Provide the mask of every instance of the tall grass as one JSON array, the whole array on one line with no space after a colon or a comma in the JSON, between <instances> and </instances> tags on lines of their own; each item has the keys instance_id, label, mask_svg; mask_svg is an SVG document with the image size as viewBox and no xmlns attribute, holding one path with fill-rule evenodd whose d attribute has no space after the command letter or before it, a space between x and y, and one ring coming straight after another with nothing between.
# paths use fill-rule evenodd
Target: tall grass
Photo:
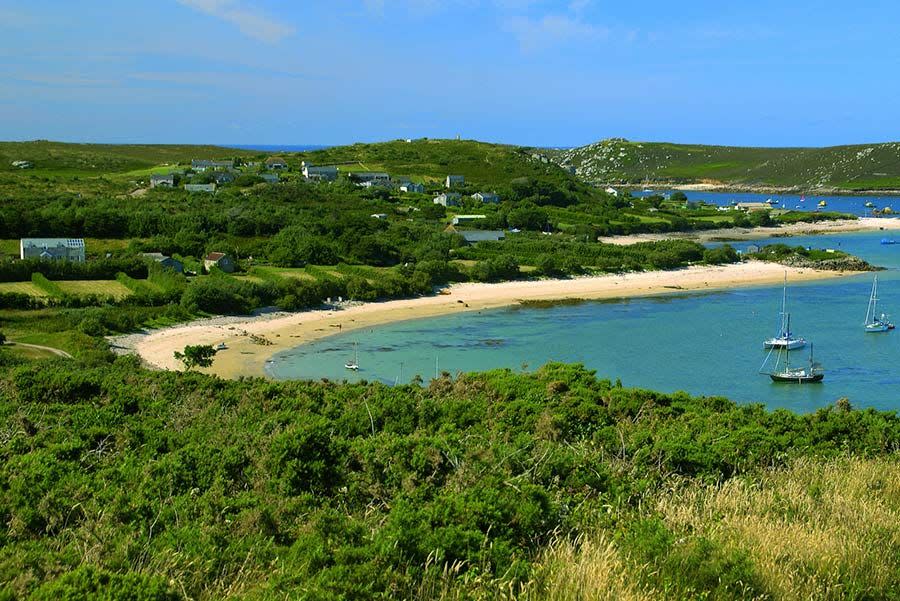
<instances>
[{"instance_id":1,"label":"tall grass","mask_svg":"<svg viewBox=\"0 0 900 601\"><path fill-rule=\"evenodd\" d=\"M49 296L60 299L64 298L66 294L58 284L49 280L42 274L38 272L33 272L31 278L32 283Z\"/></svg>"}]
</instances>

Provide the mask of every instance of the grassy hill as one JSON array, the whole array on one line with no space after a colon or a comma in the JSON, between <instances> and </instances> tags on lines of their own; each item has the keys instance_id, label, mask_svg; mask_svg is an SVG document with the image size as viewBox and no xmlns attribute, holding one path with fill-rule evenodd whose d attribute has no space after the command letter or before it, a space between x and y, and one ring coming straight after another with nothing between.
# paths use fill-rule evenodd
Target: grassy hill
<instances>
[{"instance_id":1,"label":"grassy hill","mask_svg":"<svg viewBox=\"0 0 900 601\"><path fill-rule=\"evenodd\" d=\"M621 139L610 139L582 147L563 151L548 151L558 163L576 166L581 177L593 183L664 183L668 184L710 182L740 187L782 187L803 190L877 190L900 189L900 143L891 143L814 148L761 148L632 142Z\"/></svg>"},{"instance_id":2,"label":"grassy hill","mask_svg":"<svg viewBox=\"0 0 900 601\"><path fill-rule=\"evenodd\" d=\"M61 173L112 174L151 168L163 164L187 163L196 158L222 158L258 156L259 152L205 145L140 145L76 144L40 140L24 142L0 142L0 171L19 171L10 164L14 161L31 161L35 169L26 171L43 174Z\"/></svg>"}]
</instances>

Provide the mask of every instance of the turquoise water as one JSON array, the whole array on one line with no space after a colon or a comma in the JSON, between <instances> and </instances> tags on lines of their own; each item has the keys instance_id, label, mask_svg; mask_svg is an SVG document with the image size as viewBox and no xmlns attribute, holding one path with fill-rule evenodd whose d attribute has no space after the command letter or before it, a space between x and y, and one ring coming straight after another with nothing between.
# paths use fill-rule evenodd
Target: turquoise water
<instances>
[{"instance_id":1,"label":"turquoise water","mask_svg":"<svg viewBox=\"0 0 900 601\"><path fill-rule=\"evenodd\" d=\"M781 301L781 286L567 305L543 309L511 308L410 321L334 336L278 354L267 367L275 378L378 380L390 383L420 375L427 381L438 370L454 373L502 368L533 370L549 361L580 362L597 371L599 377L622 380L623 385L669 392L683 390L696 395L722 395L741 402L758 402L805 412L831 403L847 395L855 405L885 409L900 409L900 329L884 334L866 334L861 330L873 276L865 275L837 280L791 285L788 293L794 333L814 342L816 357L826 368L826 382L816 385L776 384L757 372L766 356L761 341L774 333ZM890 269L879 273L880 307L900 319L900 245L880 245L881 233L798 238L778 241L824 248L840 248ZM360 372L348 372L342 365L353 357L353 344L358 341ZM808 349L792 352L792 363L805 361ZM677 285L677 271L671 281Z\"/></svg>"},{"instance_id":2,"label":"turquoise water","mask_svg":"<svg viewBox=\"0 0 900 601\"><path fill-rule=\"evenodd\" d=\"M849 196L845 195L825 196L819 196L788 194L767 194L695 191L683 191L690 201L701 201L719 206L729 206L733 203L744 202L765 202L768 198L778 202L773 207L795 210L808 211L829 211L847 213L859 216L872 216L872 209L865 206L865 202L872 202L878 209L890 207L896 211L900 211L900 197L894 196L882 196L871 194L867 196ZM631 192L636 196L642 197L654 194L671 194L672 191L657 190L652 192L635 191ZM826 207L819 209L817 204L821 200L828 202Z\"/></svg>"}]
</instances>

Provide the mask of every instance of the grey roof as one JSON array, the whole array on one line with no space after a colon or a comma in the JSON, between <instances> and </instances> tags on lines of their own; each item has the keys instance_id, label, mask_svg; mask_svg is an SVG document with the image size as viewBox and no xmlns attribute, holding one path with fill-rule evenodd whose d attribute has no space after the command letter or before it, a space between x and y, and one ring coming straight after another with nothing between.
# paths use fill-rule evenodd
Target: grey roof
<instances>
[{"instance_id":1,"label":"grey roof","mask_svg":"<svg viewBox=\"0 0 900 601\"><path fill-rule=\"evenodd\" d=\"M467 230L465 231L458 231L459 234L463 236L468 243L475 243L485 241L497 241L505 239L505 234L503 231L485 230Z\"/></svg>"},{"instance_id":2,"label":"grey roof","mask_svg":"<svg viewBox=\"0 0 900 601\"><path fill-rule=\"evenodd\" d=\"M49 248L56 247L79 248L84 248L85 244L84 239L56 238L22 238L19 243L24 247L32 247Z\"/></svg>"}]
</instances>

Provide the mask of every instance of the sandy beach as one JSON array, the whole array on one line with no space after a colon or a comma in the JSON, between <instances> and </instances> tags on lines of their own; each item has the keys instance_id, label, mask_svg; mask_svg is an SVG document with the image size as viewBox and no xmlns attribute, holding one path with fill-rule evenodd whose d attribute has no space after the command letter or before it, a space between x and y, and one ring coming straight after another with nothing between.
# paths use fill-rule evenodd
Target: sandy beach
<instances>
[{"instance_id":1,"label":"sandy beach","mask_svg":"<svg viewBox=\"0 0 900 601\"><path fill-rule=\"evenodd\" d=\"M762 239L772 237L783 237L826 234L860 231L900 231L900 218L881 218L865 217L854 220L843 220L808 223L804 222L782 226L747 228L735 228L708 230L693 232L675 232L656 234L640 234L603 237L599 239L601 242L621 245L626 245L643 242L671 239L688 239L703 243L719 241L736 241Z\"/></svg>"},{"instance_id":2,"label":"sandy beach","mask_svg":"<svg viewBox=\"0 0 900 601\"><path fill-rule=\"evenodd\" d=\"M791 281L823 279L853 274L784 267L777 264L751 261L726 266L696 266L680 270L618 274L562 280L517 281L494 284L457 284L434 296L363 304L336 311L313 311L248 318L224 318L203 323L191 323L138 335L117 338L114 343L133 349L150 367L169 370L182 369L172 353L188 345L225 343L228 348L217 353L213 366L206 371L223 377L264 376L266 361L275 353L312 341L340 333L400 321L468 311L476 311L513 305L526 301L577 299L610 299L773 284L781 282L786 270Z\"/></svg>"}]
</instances>

